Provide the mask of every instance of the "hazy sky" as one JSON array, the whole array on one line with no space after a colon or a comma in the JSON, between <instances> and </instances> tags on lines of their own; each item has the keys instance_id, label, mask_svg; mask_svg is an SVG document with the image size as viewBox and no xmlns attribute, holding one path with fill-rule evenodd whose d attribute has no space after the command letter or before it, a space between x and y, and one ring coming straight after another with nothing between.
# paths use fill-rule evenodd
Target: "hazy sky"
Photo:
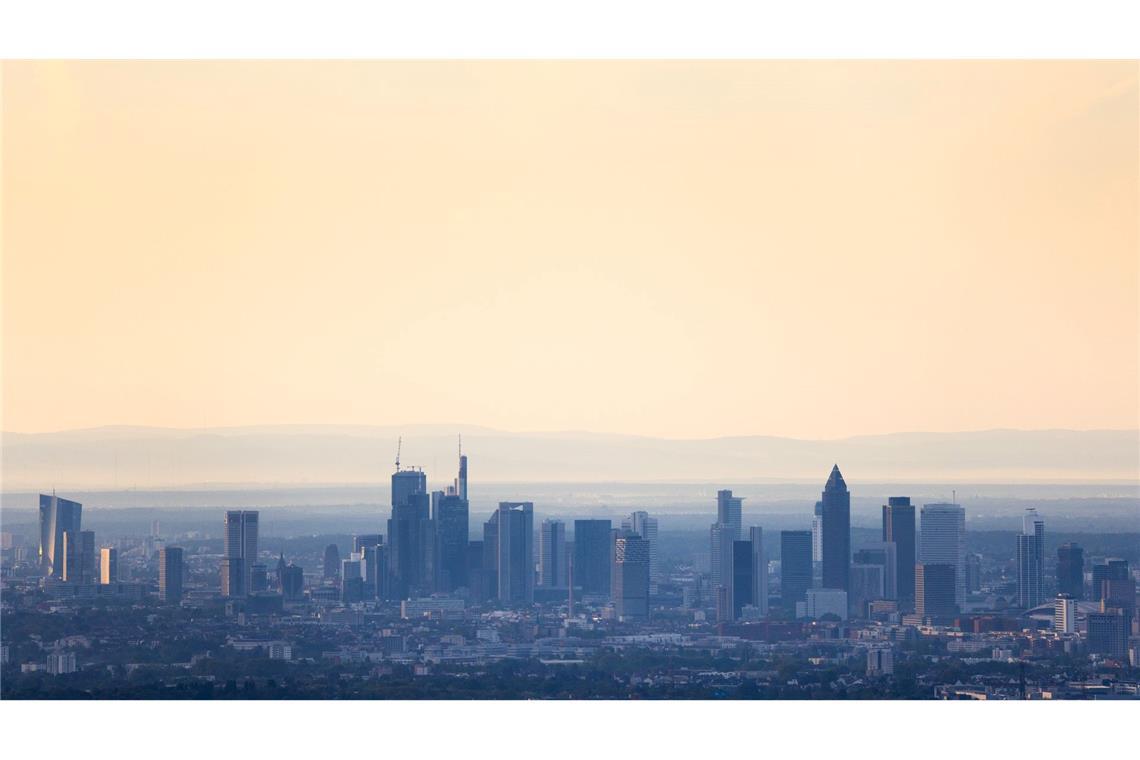
<instances>
[{"instance_id":1,"label":"hazy sky","mask_svg":"<svg viewBox=\"0 0 1140 760\"><path fill-rule=\"evenodd\" d=\"M1132 428L1138 425L1140 322L1138 259L1138 65L1131 63L713 63L59 63L3 64L3 430L31 432L109 424L196 426L280 423L470 423L515 430L576 429L685 437L755 434L826 437L878 432L1006 427Z\"/></svg>"}]
</instances>

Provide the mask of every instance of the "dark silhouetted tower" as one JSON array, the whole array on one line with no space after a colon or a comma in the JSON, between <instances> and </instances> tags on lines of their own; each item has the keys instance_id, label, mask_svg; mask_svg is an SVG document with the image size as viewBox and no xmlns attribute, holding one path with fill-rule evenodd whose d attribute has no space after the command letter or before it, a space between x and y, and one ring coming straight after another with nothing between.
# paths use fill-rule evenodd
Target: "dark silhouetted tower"
<instances>
[{"instance_id":1,"label":"dark silhouetted tower","mask_svg":"<svg viewBox=\"0 0 1140 760\"><path fill-rule=\"evenodd\" d=\"M611 590L611 569L610 546L612 531L611 520L595 519L574 520L574 565L575 579L584 594L601 595L609 594Z\"/></svg>"},{"instance_id":2,"label":"dark silhouetted tower","mask_svg":"<svg viewBox=\"0 0 1140 760\"><path fill-rule=\"evenodd\" d=\"M812 584L812 534L810 530L800 530L796 531L781 531L781 592L782 602L785 608L794 611L796 602L805 601L806 593Z\"/></svg>"},{"instance_id":3,"label":"dark silhouetted tower","mask_svg":"<svg viewBox=\"0 0 1140 760\"><path fill-rule=\"evenodd\" d=\"M1074 542L1062 544L1058 548L1057 577L1059 592L1067 595L1076 600L1084 600L1084 555L1082 547Z\"/></svg>"},{"instance_id":4,"label":"dark silhouetted tower","mask_svg":"<svg viewBox=\"0 0 1140 760\"><path fill-rule=\"evenodd\" d=\"M181 602L183 591L183 553L181 548L175 547L163 547L159 553L159 590L162 601L168 604L177 604Z\"/></svg>"},{"instance_id":5,"label":"dark silhouetted tower","mask_svg":"<svg viewBox=\"0 0 1140 760\"><path fill-rule=\"evenodd\" d=\"M822 493L822 587L830 589L849 590L849 571L851 560L850 525L850 495L838 466L834 465Z\"/></svg>"},{"instance_id":6,"label":"dark silhouetted tower","mask_svg":"<svg viewBox=\"0 0 1140 760\"><path fill-rule=\"evenodd\" d=\"M896 567L895 574L897 590L898 608L904 612L914 611L915 600L916 528L915 509L909 497L888 497L888 503L882 507L882 541L895 544Z\"/></svg>"}]
</instances>

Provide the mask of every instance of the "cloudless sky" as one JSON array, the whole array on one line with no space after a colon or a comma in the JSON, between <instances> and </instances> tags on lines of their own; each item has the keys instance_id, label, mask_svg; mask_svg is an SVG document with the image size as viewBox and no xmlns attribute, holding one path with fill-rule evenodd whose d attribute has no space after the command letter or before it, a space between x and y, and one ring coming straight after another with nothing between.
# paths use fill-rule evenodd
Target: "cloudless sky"
<instances>
[{"instance_id":1,"label":"cloudless sky","mask_svg":"<svg viewBox=\"0 0 1140 760\"><path fill-rule=\"evenodd\" d=\"M892 431L1015 428L1136 428L1139 414L1138 69L1136 62L416 62L11 62L3 64L2 426L27 433L110 424L197 426L287 423L466 423L516 430L575 429L682 437L764 434L825 438Z\"/></svg>"}]
</instances>

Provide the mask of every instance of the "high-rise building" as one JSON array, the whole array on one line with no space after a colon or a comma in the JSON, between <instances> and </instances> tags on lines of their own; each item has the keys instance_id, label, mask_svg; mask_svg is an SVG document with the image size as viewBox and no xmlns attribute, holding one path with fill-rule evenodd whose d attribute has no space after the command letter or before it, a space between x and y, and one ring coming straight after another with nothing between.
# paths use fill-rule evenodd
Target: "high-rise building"
<instances>
[{"instance_id":1,"label":"high-rise building","mask_svg":"<svg viewBox=\"0 0 1140 760\"><path fill-rule=\"evenodd\" d=\"M54 494L50 495L39 494L39 563L42 574L62 580L64 576L64 535L70 533L74 534L71 541L78 542L78 535L81 529L82 504L61 498Z\"/></svg>"},{"instance_id":2,"label":"high-rise building","mask_svg":"<svg viewBox=\"0 0 1140 760\"><path fill-rule=\"evenodd\" d=\"M362 554L365 548L370 547L374 547L383 543L383 534L358 534L353 537L353 552Z\"/></svg>"},{"instance_id":3,"label":"high-rise building","mask_svg":"<svg viewBox=\"0 0 1140 760\"><path fill-rule=\"evenodd\" d=\"M741 525L742 497L734 497L731 490L719 490L717 494L717 520L710 528L710 585L715 598L718 588L731 589L731 578L733 563L733 543L740 538ZM726 597L731 609L731 590Z\"/></svg>"},{"instance_id":4,"label":"high-rise building","mask_svg":"<svg viewBox=\"0 0 1140 760\"><path fill-rule=\"evenodd\" d=\"M574 580L584 594L600 595L609 594L611 590L611 545L612 527L610 519L589 519L574 521Z\"/></svg>"},{"instance_id":5,"label":"high-rise building","mask_svg":"<svg viewBox=\"0 0 1140 760\"><path fill-rule=\"evenodd\" d=\"M615 612L620 621L647 619L649 612L649 541L636 533L617 531L614 537L613 564L611 572L612 583L611 594L614 604Z\"/></svg>"},{"instance_id":6,"label":"high-rise building","mask_svg":"<svg viewBox=\"0 0 1140 760\"><path fill-rule=\"evenodd\" d=\"M1056 572L1059 592L1067 595L1076 600L1084 600L1084 555L1082 547L1075 543L1069 542L1058 546L1058 559Z\"/></svg>"},{"instance_id":7,"label":"high-rise building","mask_svg":"<svg viewBox=\"0 0 1140 760\"><path fill-rule=\"evenodd\" d=\"M718 490L717 495L717 522L734 526L739 536L742 527L742 497L734 497L731 490Z\"/></svg>"},{"instance_id":8,"label":"high-rise building","mask_svg":"<svg viewBox=\"0 0 1140 760\"><path fill-rule=\"evenodd\" d=\"M834 465L822 493L822 588L849 590L849 569L851 561L850 522L850 495L838 466Z\"/></svg>"},{"instance_id":9,"label":"high-rise building","mask_svg":"<svg viewBox=\"0 0 1140 760\"><path fill-rule=\"evenodd\" d=\"M920 563L929 564L946 564L952 566L955 572L955 602L959 607L965 602L965 509L957 504L935 503L923 505L920 517L921 526Z\"/></svg>"},{"instance_id":10,"label":"high-rise building","mask_svg":"<svg viewBox=\"0 0 1140 760\"><path fill-rule=\"evenodd\" d=\"M854 553L854 564L875 565L882 568L882 595L877 599L898 600L898 585L897 570L899 565L897 557L897 546L893 541L869 542Z\"/></svg>"},{"instance_id":11,"label":"high-rise building","mask_svg":"<svg viewBox=\"0 0 1140 760\"><path fill-rule=\"evenodd\" d=\"M881 564L868 564L852 563L850 574L850 589L849 598L852 613L857 617L866 617L868 613L868 607L871 602L885 599L885 567Z\"/></svg>"},{"instance_id":12,"label":"high-rise building","mask_svg":"<svg viewBox=\"0 0 1140 760\"><path fill-rule=\"evenodd\" d=\"M159 590L162 601L168 604L179 604L182 598L183 590L183 553L181 548L175 547L163 547L159 552Z\"/></svg>"},{"instance_id":13,"label":"high-rise building","mask_svg":"<svg viewBox=\"0 0 1140 760\"><path fill-rule=\"evenodd\" d=\"M656 587L660 579L660 570L658 556L658 520L644 511L634 511L622 524L623 528L639 535L649 541L650 561L650 585L651 593L656 593Z\"/></svg>"},{"instance_id":14,"label":"high-rise building","mask_svg":"<svg viewBox=\"0 0 1140 760\"><path fill-rule=\"evenodd\" d=\"M1092 568L1092 593L1091 600L1096 601L1103 601L1105 597L1105 581L1118 580L1125 580L1129 578L1128 564L1127 560L1116 558L1109 558L1104 562L1094 564Z\"/></svg>"},{"instance_id":15,"label":"high-rise building","mask_svg":"<svg viewBox=\"0 0 1140 760\"><path fill-rule=\"evenodd\" d=\"M812 539L810 531L803 530L789 531L781 531L781 597L784 608L795 611L795 603L804 601L806 592L812 586Z\"/></svg>"},{"instance_id":16,"label":"high-rise building","mask_svg":"<svg viewBox=\"0 0 1140 760\"><path fill-rule=\"evenodd\" d=\"M63 558L64 562L62 580L73 583L92 583L96 580L95 539L94 531L65 531L63 537Z\"/></svg>"},{"instance_id":17,"label":"high-rise building","mask_svg":"<svg viewBox=\"0 0 1140 760\"><path fill-rule=\"evenodd\" d=\"M290 601L295 601L302 598L304 589L304 574L302 568L291 563L282 570L281 587L282 594L284 599Z\"/></svg>"},{"instance_id":18,"label":"high-rise building","mask_svg":"<svg viewBox=\"0 0 1140 760\"><path fill-rule=\"evenodd\" d=\"M339 550L336 544L328 544L325 549L323 555L323 560L322 575L325 580L333 580L339 577L340 569L340 557Z\"/></svg>"},{"instance_id":19,"label":"high-rise building","mask_svg":"<svg viewBox=\"0 0 1140 760\"><path fill-rule=\"evenodd\" d=\"M732 545L732 571L730 576L729 597L731 605L731 620L740 620L744 607L752 604L754 594L753 549L751 540L745 541L734 541Z\"/></svg>"},{"instance_id":20,"label":"high-rise building","mask_svg":"<svg viewBox=\"0 0 1140 760\"><path fill-rule=\"evenodd\" d=\"M436 565L437 589L446 593L468 586L467 559L467 546L469 539L469 505L467 500L456 493L447 493L438 502L434 519L437 550Z\"/></svg>"},{"instance_id":21,"label":"high-rise building","mask_svg":"<svg viewBox=\"0 0 1140 760\"><path fill-rule=\"evenodd\" d=\"M754 526L749 529L749 538L752 554L752 572L753 572L751 605L756 608L758 617L767 617L769 613L768 586L768 567L767 556L763 543L763 529L758 526Z\"/></svg>"},{"instance_id":22,"label":"high-rise building","mask_svg":"<svg viewBox=\"0 0 1140 760\"><path fill-rule=\"evenodd\" d=\"M931 563L921 563L916 566L916 614L925 617L948 617L958 614L959 608L955 597L956 589L956 572L953 564Z\"/></svg>"},{"instance_id":23,"label":"high-rise building","mask_svg":"<svg viewBox=\"0 0 1140 760\"><path fill-rule=\"evenodd\" d=\"M496 597L502 604L531 604L534 600L534 551L533 504L529 502L500 502L499 507L488 522L492 529L484 531L484 551L489 552L493 565L497 592Z\"/></svg>"},{"instance_id":24,"label":"high-rise building","mask_svg":"<svg viewBox=\"0 0 1140 760\"><path fill-rule=\"evenodd\" d=\"M243 596L249 593L252 567L257 561L258 551L258 525L259 515L258 511L232 510L225 513L225 522L223 557L227 562L223 578L223 593L228 596Z\"/></svg>"},{"instance_id":25,"label":"high-rise building","mask_svg":"<svg viewBox=\"0 0 1140 760\"><path fill-rule=\"evenodd\" d=\"M1067 594L1058 594L1054 602L1054 616L1053 627L1056 632L1063 633L1074 633L1076 629L1076 600L1071 596Z\"/></svg>"},{"instance_id":26,"label":"high-rise building","mask_svg":"<svg viewBox=\"0 0 1140 760\"><path fill-rule=\"evenodd\" d=\"M426 475L419 469L401 469L393 474L391 480L392 505L388 528L389 566L392 591L397 601L424 595L431 591L432 577L428 572L433 560L430 555L434 542L430 512L430 497L426 487Z\"/></svg>"},{"instance_id":27,"label":"high-rise building","mask_svg":"<svg viewBox=\"0 0 1140 760\"><path fill-rule=\"evenodd\" d=\"M811 529L813 541L812 548L813 553L812 555L813 563L822 564L822 530L823 520L822 516L823 504L821 501L816 501L814 508L814 512Z\"/></svg>"},{"instance_id":28,"label":"high-rise building","mask_svg":"<svg viewBox=\"0 0 1140 760\"><path fill-rule=\"evenodd\" d=\"M112 547L105 547L100 550L100 584L107 585L115 583L119 580L117 560L117 549Z\"/></svg>"},{"instance_id":29,"label":"high-rise building","mask_svg":"<svg viewBox=\"0 0 1140 760\"><path fill-rule=\"evenodd\" d=\"M968 553L965 558L965 582L967 594L974 594L980 592L981 586L981 577L982 555L979 553Z\"/></svg>"},{"instance_id":30,"label":"high-rise building","mask_svg":"<svg viewBox=\"0 0 1140 760\"><path fill-rule=\"evenodd\" d=\"M540 582L544 588L563 588L567 587L568 559L566 555L566 548L565 525L563 521L555 519L547 519L542 522L539 550Z\"/></svg>"},{"instance_id":31,"label":"high-rise building","mask_svg":"<svg viewBox=\"0 0 1140 760\"><path fill-rule=\"evenodd\" d=\"M896 581L898 605L900 610L909 612L914 609L915 593L914 568L917 561L916 552L916 533L915 510L909 497L888 497L888 503L882 507L882 540L895 544L896 564Z\"/></svg>"},{"instance_id":32,"label":"high-rise building","mask_svg":"<svg viewBox=\"0 0 1140 760\"><path fill-rule=\"evenodd\" d=\"M1023 531L1017 537L1018 593L1018 603L1020 607L1027 609L1038 607L1044 600L1044 522L1035 509L1029 508L1023 518Z\"/></svg>"},{"instance_id":33,"label":"high-rise building","mask_svg":"<svg viewBox=\"0 0 1140 760\"><path fill-rule=\"evenodd\" d=\"M341 602L348 604L362 601L364 597L364 584L363 559L358 553L352 553L348 559L342 560L340 578Z\"/></svg>"},{"instance_id":34,"label":"high-rise building","mask_svg":"<svg viewBox=\"0 0 1140 760\"><path fill-rule=\"evenodd\" d=\"M1129 619L1124 609L1115 608L1097 612L1090 612L1087 617L1087 645L1089 653L1106 655L1110 657L1123 658L1126 652L1129 630Z\"/></svg>"}]
</instances>

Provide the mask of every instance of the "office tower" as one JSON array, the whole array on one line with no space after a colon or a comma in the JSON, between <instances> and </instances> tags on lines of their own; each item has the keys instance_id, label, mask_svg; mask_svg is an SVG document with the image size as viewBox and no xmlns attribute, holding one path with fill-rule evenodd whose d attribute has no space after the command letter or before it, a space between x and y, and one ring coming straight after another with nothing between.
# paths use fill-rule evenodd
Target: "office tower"
<instances>
[{"instance_id":1,"label":"office tower","mask_svg":"<svg viewBox=\"0 0 1140 760\"><path fill-rule=\"evenodd\" d=\"M768 586L768 567L767 556L763 544L763 532L761 527L754 526L749 529L749 541L751 545L753 578L752 583L752 594L751 605L756 608L759 617L767 617L769 613Z\"/></svg>"},{"instance_id":2,"label":"office tower","mask_svg":"<svg viewBox=\"0 0 1140 760\"><path fill-rule=\"evenodd\" d=\"M849 569L851 558L850 529L850 495L837 465L834 465L822 493L822 588L849 590Z\"/></svg>"},{"instance_id":3,"label":"office tower","mask_svg":"<svg viewBox=\"0 0 1140 760\"><path fill-rule=\"evenodd\" d=\"M658 519L651 517L646 511L634 511L629 518L623 521L623 528L632 531L649 541L650 561L650 583L651 593L656 593L656 586L660 579L660 571L658 557Z\"/></svg>"},{"instance_id":4,"label":"office tower","mask_svg":"<svg viewBox=\"0 0 1140 760\"><path fill-rule=\"evenodd\" d=\"M283 551L279 554L279 559L275 568L275 582L277 590L281 591L283 587L283 577L287 564L284 559Z\"/></svg>"},{"instance_id":5,"label":"office tower","mask_svg":"<svg viewBox=\"0 0 1140 760\"><path fill-rule=\"evenodd\" d=\"M1111 558L1104 562L1094 564L1092 570L1092 593L1091 600L1096 601L1102 601L1105 597L1105 581L1114 580L1126 580L1129 576L1127 560Z\"/></svg>"},{"instance_id":6,"label":"office tower","mask_svg":"<svg viewBox=\"0 0 1140 760\"><path fill-rule=\"evenodd\" d=\"M810 531L781 531L781 594L783 606L787 609L795 611L795 603L804 601L806 592L812 585L812 540Z\"/></svg>"},{"instance_id":7,"label":"office tower","mask_svg":"<svg viewBox=\"0 0 1140 760\"><path fill-rule=\"evenodd\" d=\"M917 561L916 550L916 533L915 510L909 497L888 497L888 503L882 507L882 541L895 544L896 564L896 597L899 603L899 609L908 612L914 609L915 588L914 569Z\"/></svg>"},{"instance_id":8,"label":"office tower","mask_svg":"<svg viewBox=\"0 0 1140 760\"><path fill-rule=\"evenodd\" d=\"M850 573L850 590L849 597L852 612L858 617L866 617L869 604L885 598L885 567L880 564L866 564L852 563Z\"/></svg>"},{"instance_id":9,"label":"office tower","mask_svg":"<svg viewBox=\"0 0 1140 760\"><path fill-rule=\"evenodd\" d=\"M244 596L249 592L252 567L257 561L258 549L258 523L259 515L257 511L234 510L225 512L225 524L223 554L226 565L223 575L223 593L227 596Z\"/></svg>"},{"instance_id":10,"label":"office tower","mask_svg":"<svg viewBox=\"0 0 1140 760\"><path fill-rule=\"evenodd\" d=\"M649 612L649 541L636 533L621 531L616 531L614 536L613 563L611 574L612 583L611 594L618 619L623 621L647 619Z\"/></svg>"},{"instance_id":11,"label":"office tower","mask_svg":"<svg viewBox=\"0 0 1140 760\"><path fill-rule=\"evenodd\" d=\"M468 460L467 456L460 453L459 460L459 470L455 485L456 494L464 501L468 502Z\"/></svg>"},{"instance_id":12,"label":"office tower","mask_svg":"<svg viewBox=\"0 0 1140 760\"><path fill-rule=\"evenodd\" d=\"M360 552L363 578L362 598L366 600L381 598L381 586L380 579L384 576L385 569L381 567L381 558L384 548L382 543L363 546Z\"/></svg>"},{"instance_id":13,"label":"office tower","mask_svg":"<svg viewBox=\"0 0 1140 760\"><path fill-rule=\"evenodd\" d=\"M880 566L882 570L882 595L877 599L898 600L898 580L897 573L898 569L897 546L893 541L869 542L854 553L854 563L859 564Z\"/></svg>"},{"instance_id":14,"label":"office tower","mask_svg":"<svg viewBox=\"0 0 1140 760\"><path fill-rule=\"evenodd\" d=\"M827 615L833 615L842 620L846 620L848 616L848 595L846 591L835 589L813 589L806 590L804 604L804 617L818 620Z\"/></svg>"},{"instance_id":15,"label":"office tower","mask_svg":"<svg viewBox=\"0 0 1140 760\"><path fill-rule=\"evenodd\" d=\"M432 559L424 553L428 545L430 529L430 497L426 488L426 476L421 470L405 469L395 471L391 479L392 502L390 518L388 522L389 569L394 597L398 601L430 591L432 577L426 573Z\"/></svg>"},{"instance_id":16,"label":"office tower","mask_svg":"<svg viewBox=\"0 0 1140 760\"><path fill-rule=\"evenodd\" d=\"M105 547L100 550L100 584L107 585L118 582L117 549L110 547Z\"/></svg>"},{"instance_id":17,"label":"office tower","mask_svg":"<svg viewBox=\"0 0 1140 760\"><path fill-rule=\"evenodd\" d=\"M65 531L63 535L63 567L62 580L71 583L83 583L83 551L82 547L84 531L75 532ZM89 537L93 545L93 532Z\"/></svg>"},{"instance_id":18,"label":"office tower","mask_svg":"<svg viewBox=\"0 0 1140 760\"><path fill-rule=\"evenodd\" d=\"M714 590L721 587L729 588L732 569L732 550L733 544L739 537L739 530L734 525L717 522L710 527L710 587Z\"/></svg>"},{"instance_id":19,"label":"office tower","mask_svg":"<svg viewBox=\"0 0 1140 760\"><path fill-rule=\"evenodd\" d=\"M64 574L64 534L69 533L75 534L73 541L77 540L81 527L82 504L57 497L53 494L49 495L39 494L39 563L42 574L63 580Z\"/></svg>"},{"instance_id":20,"label":"office tower","mask_svg":"<svg viewBox=\"0 0 1140 760\"><path fill-rule=\"evenodd\" d=\"M468 586L467 557L467 547L469 539L469 502L457 493L449 492L439 499L434 517L436 541L436 563L437 587L438 591L449 592ZM460 477L458 482L465 482Z\"/></svg>"},{"instance_id":21,"label":"office tower","mask_svg":"<svg viewBox=\"0 0 1140 760\"><path fill-rule=\"evenodd\" d=\"M467 548L467 570L468 586L472 602L481 603L491 596L489 586L489 577L484 560L484 540L468 541Z\"/></svg>"},{"instance_id":22,"label":"office tower","mask_svg":"<svg viewBox=\"0 0 1140 760\"><path fill-rule=\"evenodd\" d=\"M532 604L534 599L534 553L533 504L529 502L500 502L499 507L485 526L484 537L484 551L493 564L495 579L496 598L503 604Z\"/></svg>"},{"instance_id":23,"label":"office tower","mask_svg":"<svg viewBox=\"0 0 1140 760\"><path fill-rule=\"evenodd\" d=\"M97 583L97 558L94 531L79 531L79 580L83 583Z\"/></svg>"},{"instance_id":24,"label":"office tower","mask_svg":"<svg viewBox=\"0 0 1140 760\"><path fill-rule=\"evenodd\" d=\"M340 570L340 559L339 550L336 544L330 544L325 547L323 558L323 578L327 580L335 579L339 576Z\"/></svg>"},{"instance_id":25,"label":"office tower","mask_svg":"<svg viewBox=\"0 0 1140 760\"><path fill-rule=\"evenodd\" d=\"M717 522L735 527L738 536L742 528L742 497L734 497L731 490L718 490L717 495Z\"/></svg>"},{"instance_id":26,"label":"office tower","mask_svg":"<svg viewBox=\"0 0 1140 760\"><path fill-rule=\"evenodd\" d=\"M304 589L304 576L302 568L291 563L283 569L281 579L281 590L284 599L288 601L295 601L302 598Z\"/></svg>"},{"instance_id":27,"label":"office tower","mask_svg":"<svg viewBox=\"0 0 1140 760\"><path fill-rule=\"evenodd\" d=\"M159 590L162 601L168 604L179 604L182 598L183 584L183 554L181 548L173 547L163 547L159 552Z\"/></svg>"},{"instance_id":28,"label":"office tower","mask_svg":"<svg viewBox=\"0 0 1140 760\"><path fill-rule=\"evenodd\" d=\"M1123 658L1126 652L1129 630L1129 619L1124 610L1116 608L1104 610L1100 612L1090 612L1087 617L1087 648L1089 653L1106 655L1110 657Z\"/></svg>"},{"instance_id":29,"label":"office tower","mask_svg":"<svg viewBox=\"0 0 1140 760\"><path fill-rule=\"evenodd\" d=\"M542 522L539 551L540 579L541 585L546 588L565 588L567 584L568 561L566 555L565 525L561 520L547 519Z\"/></svg>"},{"instance_id":30,"label":"office tower","mask_svg":"<svg viewBox=\"0 0 1140 760\"><path fill-rule=\"evenodd\" d=\"M342 560L341 567L341 601L346 604L359 602L363 600L364 586L361 557L353 552L348 559Z\"/></svg>"},{"instance_id":31,"label":"office tower","mask_svg":"<svg viewBox=\"0 0 1140 760\"><path fill-rule=\"evenodd\" d=\"M957 614L959 609L956 600L956 569L953 564L931 563L920 563L916 568L916 613L924 617L949 617Z\"/></svg>"},{"instance_id":32,"label":"office tower","mask_svg":"<svg viewBox=\"0 0 1140 760\"><path fill-rule=\"evenodd\" d=\"M710 528L710 584L714 596L718 593L717 589L723 588L729 589L728 604L731 610L731 580L733 561L733 543L740 538L741 522L742 498L733 496L731 490L719 490L717 494L717 520Z\"/></svg>"},{"instance_id":33,"label":"office tower","mask_svg":"<svg viewBox=\"0 0 1140 760\"><path fill-rule=\"evenodd\" d=\"M739 620L744 606L752 604L754 594L753 549L751 540L745 541L733 541L732 548L732 565L728 596L731 603L730 620Z\"/></svg>"},{"instance_id":34,"label":"office tower","mask_svg":"<svg viewBox=\"0 0 1140 760\"><path fill-rule=\"evenodd\" d=\"M1058 559L1056 572L1059 592L1067 595L1076 600L1084 599L1084 556L1082 547L1078 544L1070 542L1058 546Z\"/></svg>"},{"instance_id":35,"label":"office tower","mask_svg":"<svg viewBox=\"0 0 1140 760\"><path fill-rule=\"evenodd\" d=\"M955 570L955 603L961 607L965 600L965 511L959 504L935 503L922 506L920 518L921 527L920 562L927 564L950 564Z\"/></svg>"},{"instance_id":36,"label":"office tower","mask_svg":"<svg viewBox=\"0 0 1140 760\"><path fill-rule=\"evenodd\" d=\"M1074 633L1076 629L1076 600L1071 596L1067 594L1058 594L1054 602L1054 616L1053 627L1056 632L1061 633Z\"/></svg>"},{"instance_id":37,"label":"office tower","mask_svg":"<svg viewBox=\"0 0 1140 760\"><path fill-rule=\"evenodd\" d=\"M1023 518L1023 532L1017 536L1016 550L1018 570L1018 603L1020 607L1027 609L1036 607L1044 601L1044 522L1033 508L1029 508Z\"/></svg>"},{"instance_id":38,"label":"office tower","mask_svg":"<svg viewBox=\"0 0 1140 760\"><path fill-rule=\"evenodd\" d=\"M600 595L610 593L611 577L611 556L610 558L612 528L610 520L596 519L574 521L574 567L575 581L581 589L583 594Z\"/></svg>"}]
</instances>

